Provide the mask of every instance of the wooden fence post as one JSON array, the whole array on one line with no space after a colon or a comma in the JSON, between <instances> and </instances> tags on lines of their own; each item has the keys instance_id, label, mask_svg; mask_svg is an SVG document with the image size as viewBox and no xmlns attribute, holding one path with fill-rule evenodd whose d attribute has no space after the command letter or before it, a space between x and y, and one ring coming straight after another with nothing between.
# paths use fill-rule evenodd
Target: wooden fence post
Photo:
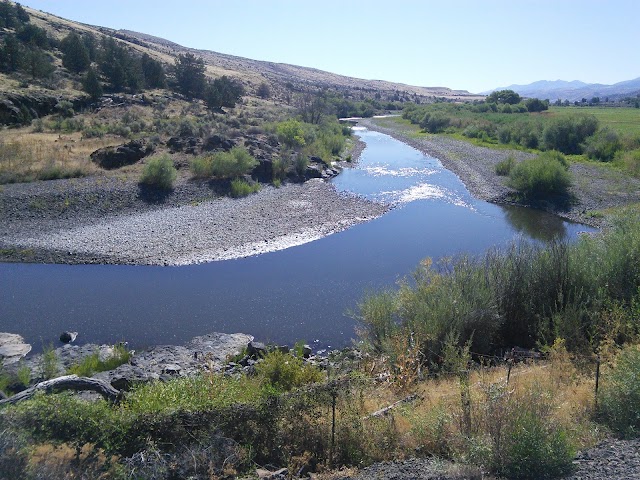
<instances>
[{"instance_id":1,"label":"wooden fence post","mask_svg":"<svg viewBox=\"0 0 640 480\"><path fill-rule=\"evenodd\" d=\"M599 383L600 371L601 359L599 354L596 359L596 367L595 388L595 406L597 409L598 403L598 397Z\"/></svg>"}]
</instances>

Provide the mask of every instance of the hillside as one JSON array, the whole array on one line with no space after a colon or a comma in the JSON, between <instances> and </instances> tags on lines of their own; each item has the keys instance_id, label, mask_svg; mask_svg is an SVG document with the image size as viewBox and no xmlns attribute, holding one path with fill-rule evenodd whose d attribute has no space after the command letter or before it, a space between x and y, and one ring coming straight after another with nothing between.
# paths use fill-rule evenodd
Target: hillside
<instances>
[{"instance_id":1,"label":"hillside","mask_svg":"<svg viewBox=\"0 0 640 480\"><path fill-rule=\"evenodd\" d=\"M60 38L69 31L88 32L101 36L105 35L117 38L143 53L149 53L158 59L170 64L175 56L181 53L192 53L204 59L209 75L227 75L240 79L249 87L257 88L261 82L268 81L274 88L274 92L286 94L286 89L295 92L329 88L366 98L375 94L391 100L407 99L412 100L419 98L426 100L437 98L456 100L469 100L478 99L483 97L461 90L454 90L444 87L432 87L414 86L380 80L370 80L354 78L312 68L244 58L211 51L192 49L158 37L128 30L114 30L106 27L86 25L29 8L25 8L35 23L42 26Z\"/></svg>"},{"instance_id":2,"label":"hillside","mask_svg":"<svg viewBox=\"0 0 640 480\"><path fill-rule=\"evenodd\" d=\"M483 97L461 90L454 90L444 87L428 87L414 86L380 80L366 80L341 75L312 68L280 63L256 60L204 50L190 49L164 39L127 30L120 30L113 33L128 40L144 42L146 46L154 50L172 54L191 52L203 58L212 69L217 69L249 78L258 76L282 87L292 84L299 89L308 86L323 88L345 89L354 92L360 90L385 94L418 96L427 99L435 97L458 100L471 100Z\"/></svg>"}]
</instances>

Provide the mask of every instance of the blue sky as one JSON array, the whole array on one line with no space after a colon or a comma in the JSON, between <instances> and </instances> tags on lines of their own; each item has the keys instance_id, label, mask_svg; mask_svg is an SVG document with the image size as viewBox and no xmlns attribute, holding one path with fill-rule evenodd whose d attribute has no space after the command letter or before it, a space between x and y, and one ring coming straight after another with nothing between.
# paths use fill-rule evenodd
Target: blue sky
<instances>
[{"instance_id":1,"label":"blue sky","mask_svg":"<svg viewBox=\"0 0 640 480\"><path fill-rule=\"evenodd\" d=\"M613 83L640 77L640 0L451 0L445 1L393 0L180 0L23 0L25 5L77 21L106 27L128 29L159 36L189 47L206 49L255 59L296 64L367 79L381 79L423 86L443 86L477 92L511 84L524 84L539 80L580 80L591 83Z\"/></svg>"}]
</instances>

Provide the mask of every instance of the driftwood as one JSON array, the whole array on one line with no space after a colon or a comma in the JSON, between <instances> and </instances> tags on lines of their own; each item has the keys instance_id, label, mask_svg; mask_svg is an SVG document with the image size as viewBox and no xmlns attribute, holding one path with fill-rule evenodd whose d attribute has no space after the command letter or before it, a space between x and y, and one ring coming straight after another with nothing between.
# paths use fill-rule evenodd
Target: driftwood
<instances>
[{"instance_id":1,"label":"driftwood","mask_svg":"<svg viewBox=\"0 0 640 480\"><path fill-rule=\"evenodd\" d=\"M371 418L379 417L387 415L390 411L399 406L405 403L409 403L414 401L418 398L418 394L411 394L405 398L398 401L388 406L374 412L364 417L365 420Z\"/></svg>"},{"instance_id":2,"label":"driftwood","mask_svg":"<svg viewBox=\"0 0 640 480\"><path fill-rule=\"evenodd\" d=\"M92 391L97 393L107 400L116 403L121 399L121 392L113 387L108 383L94 378L80 377L76 375L68 375L41 382L13 396L0 401L0 405L10 404L14 404L32 397L38 392L52 393L69 390L78 391Z\"/></svg>"}]
</instances>

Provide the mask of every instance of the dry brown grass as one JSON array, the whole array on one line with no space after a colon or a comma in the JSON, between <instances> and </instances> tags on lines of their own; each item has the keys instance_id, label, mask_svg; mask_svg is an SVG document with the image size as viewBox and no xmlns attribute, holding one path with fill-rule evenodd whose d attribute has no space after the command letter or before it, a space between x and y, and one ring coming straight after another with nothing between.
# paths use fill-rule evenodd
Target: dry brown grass
<instances>
[{"instance_id":1,"label":"dry brown grass","mask_svg":"<svg viewBox=\"0 0 640 480\"><path fill-rule=\"evenodd\" d=\"M90 445L83 446L80 452L65 443L58 446L47 444L33 447L29 460L28 471L32 478L63 479L82 479L89 478L100 479L112 478L112 473L109 469L106 456Z\"/></svg>"},{"instance_id":2,"label":"dry brown grass","mask_svg":"<svg viewBox=\"0 0 640 480\"><path fill-rule=\"evenodd\" d=\"M0 183L6 183L30 181L40 179L63 178L85 176L97 173L99 169L90 161L89 155L94 151L100 148L121 143L121 139L114 137L83 139L79 132L69 134L45 133L30 133L27 128L16 130L7 130L0 132Z\"/></svg>"},{"instance_id":3,"label":"dry brown grass","mask_svg":"<svg viewBox=\"0 0 640 480\"><path fill-rule=\"evenodd\" d=\"M469 393L470 403L467 411L471 422L465 421L465 410L462 399L463 384L457 375L417 381L412 387L399 389L393 380L378 385L371 394L367 394L364 405L366 411L371 412L405 397L410 393L417 393L417 400L394 409L391 413L398 437L398 450L407 454L437 455L474 463L490 457L489 449L496 448L492 442L510 427L509 422L524 410L533 411L547 422L567 432L574 446L581 448L595 444L601 434L592 421L594 408L595 366L589 365L588 369L576 367L576 361L569 356L562 343L558 343L551 350L546 360L513 365L508 385L507 380L507 365L473 369L469 375ZM372 369L371 362L363 368ZM380 376L379 365L374 368Z\"/></svg>"}]
</instances>

